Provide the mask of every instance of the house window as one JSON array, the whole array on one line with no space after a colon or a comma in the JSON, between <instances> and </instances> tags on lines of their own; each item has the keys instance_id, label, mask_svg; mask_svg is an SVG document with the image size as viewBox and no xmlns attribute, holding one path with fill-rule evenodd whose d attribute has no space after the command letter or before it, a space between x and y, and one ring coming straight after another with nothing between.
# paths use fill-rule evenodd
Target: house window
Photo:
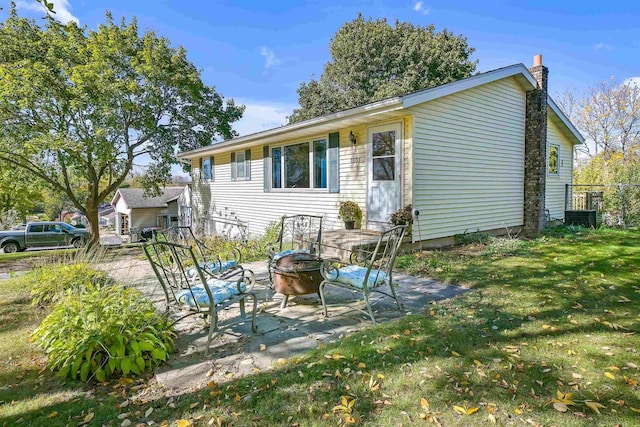
<instances>
[{"instance_id":1,"label":"house window","mask_svg":"<svg viewBox=\"0 0 640 427\"><path fill-rule=\"evenodd\" d=\"M282 188L282 162L281 158L282 154L282 147L272 148L272 188Z\"/></svg>"},{"instance_id":2,"label":"house window","mask_svg":"<svg viewBox=\"0 0 640 427\"><path fill-rule=\"evenodd\" d=\"M251 151L252 150L248 149L243 151L231 153L231 181L244 180L251 180Z\"/></svg>"},{"instance_id":3,"label":"house window","mask_svg":"<svg viewBox=\"0 0 640 427\"><path fill-rule=\"evenodd\" d=\"M327 144L326 140L318 140L313 142L314 146L313 157L313 162L314 166L313 170L314 182L314 188L327 188L327 165L326 161L327 157L326 150L327 152Z\"/></svg>"},{"instance_id":4,"label":"house window","mask_svg":"<svg viewBox=\"0 0 640 427\"><path fill-rule=\"evenodd\" d=\"M559 147L554 145L550 145L549 157L549 161L548 166L549 174L558 174L559 168Z\"/></svg>"},{"instance_id":5,"label":"house window","mask_svg":"<svg viewBox=\"0 0 640 427\"><path fill-rule=\"evenodd\" d=\"M320 139L310 142L306 142L272 148L271 152L272 158L272 177L271 188L297 189L301 188L305 189L310 188L327 189L327 143L326 139Z\"/></svg>"},{"instance_id":6,"label":"house window","mask_svg":"<svg viewBox=\"0 0 640 427\"><path fill-rule=\"evenodd\" d=\"M209 157L201 158L201 176L203 180L209 180L214 181L214 160L213 156Z\"/></svg>"},{"instance_id":7,"label":"house window","mask_svg":"<svg viewBox=\"0 0 640 427\"><path fill-rule=\"evenodd\" d=\"M236 176L239 180L239 178L244 178L245 176L245 156L244 152L239 152L237 153L236 154Z\"/></svg>"}]
</instances>

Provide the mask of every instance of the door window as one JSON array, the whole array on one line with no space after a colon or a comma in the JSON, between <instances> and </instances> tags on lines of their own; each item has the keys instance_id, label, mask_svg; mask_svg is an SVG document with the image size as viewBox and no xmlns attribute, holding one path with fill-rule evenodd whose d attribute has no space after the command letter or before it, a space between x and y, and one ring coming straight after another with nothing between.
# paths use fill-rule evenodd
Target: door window
<instances>
[{"instance_id":1,"label":"door window","mask_svg":"<svg viewBox=\"0 0 640 427\"><path fill-rule=\"evenodd\" d=\"M395 145L396 137L394 129L389 131L373 133L372 138L372 156L373 168L372 179L375 181L391 181L395 180Z\"/></svg>"}]
</instances>

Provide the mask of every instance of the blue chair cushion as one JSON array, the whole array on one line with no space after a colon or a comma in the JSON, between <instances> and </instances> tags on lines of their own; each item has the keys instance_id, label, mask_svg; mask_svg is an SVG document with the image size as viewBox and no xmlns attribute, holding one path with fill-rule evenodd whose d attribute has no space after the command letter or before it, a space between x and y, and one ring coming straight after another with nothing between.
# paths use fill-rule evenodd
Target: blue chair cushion
<instances>
[{"instance_id":1,"label":"blue chair cushion","mask_svg":"<svg viewBox=\"0 0 640 427\"><path fill-rule=\"evenodd\" d=\"M230 260L228 261L222 261L222 263L216 262L207 262L200 265L200 268L204 269L213 274L218 273L224 272L228 270L237 266L237 262L234 260ZM195 267L192 267L188 269L187 268L186 273L187 277L192 278L196 276L197 272Z\"/></svg>"},{"instance_id":2,"label":"blue chair cushion","mask_svg":"<svg viewBox=\"0 0 640 427\"><path fill-rule=\"evenodd\" d=\"M291 250L286 250L278 253L273 256L272 260L275 262L287 255L304 253L305 254L309 254L310 252L309 250L305 249L289 249Z\"/></svg>"},{"instance_id":3,"label":"blue chair cushion","mask_svg":"<svg viewBox=\"0 0 640 427\"><path fill-rule=\"evenodd\" d=\"M332 282L340 283L361 289L365 288L364 279L368 268L354 265L350 265L330 272L328 279ZM367 280L366 287L368 289L374 288L384 283L387 279L387 273L380 270L372 269Z\"/></svg>"},{"instance_id":4,"label":"blue chair cushion","mask_svg":"<svg viewBox=\"0 0 640 427\"><path fill-rule=\"evenodd\" d=\"M240 285L240 291L236 281L226 281L215 279L211 280L207 281L214 301L214 305L217 305L226 300L245 291L247 289L243 281ZM203 286L195 286L191 288L191 293L188 289L176 293L176 297L179 302L194 308L198 306L203 307L209 307L210 303L209 298Z\"/></svg>"}]
</instances>

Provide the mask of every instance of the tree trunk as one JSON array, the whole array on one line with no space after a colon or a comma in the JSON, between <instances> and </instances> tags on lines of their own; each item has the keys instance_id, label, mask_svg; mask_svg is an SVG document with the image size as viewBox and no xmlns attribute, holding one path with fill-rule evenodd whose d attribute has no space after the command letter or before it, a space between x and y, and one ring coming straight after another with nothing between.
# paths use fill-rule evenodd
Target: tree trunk
<instances>
[{"instance_id":1,"label":"tree trunk","mask_svg":"<svg viewBox=\"0 0 640 427\"><path fill-rule=\"evenodd\" d=\"M88 243L88 249L93 249L98 247L100 242L99 217L98 210L96 206L87 206L86 212L86 216L89 223L90 239Z\"/></svg>"}]
</instances>

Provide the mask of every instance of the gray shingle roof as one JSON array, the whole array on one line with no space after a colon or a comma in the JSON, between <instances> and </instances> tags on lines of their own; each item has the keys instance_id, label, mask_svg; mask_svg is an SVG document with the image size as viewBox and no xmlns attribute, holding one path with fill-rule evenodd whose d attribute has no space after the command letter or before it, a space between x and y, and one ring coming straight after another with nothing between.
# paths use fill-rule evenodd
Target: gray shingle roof
<instances>
[{"instance_id":1,"label":"gray shingle roof","mask_svg":"<svg viewBox=\"0 0 640 427\"><path fill-rule=\"evenodd\" d=\"M184 189L184 187L168 187L161 189L162 194L157 197L144 197L144 189L138 188L122 188L118 190L122 198L125 202L128 208L164 208L168 206L167 203L176 199L177 199Z\"/></svg>"}]
</instances>

